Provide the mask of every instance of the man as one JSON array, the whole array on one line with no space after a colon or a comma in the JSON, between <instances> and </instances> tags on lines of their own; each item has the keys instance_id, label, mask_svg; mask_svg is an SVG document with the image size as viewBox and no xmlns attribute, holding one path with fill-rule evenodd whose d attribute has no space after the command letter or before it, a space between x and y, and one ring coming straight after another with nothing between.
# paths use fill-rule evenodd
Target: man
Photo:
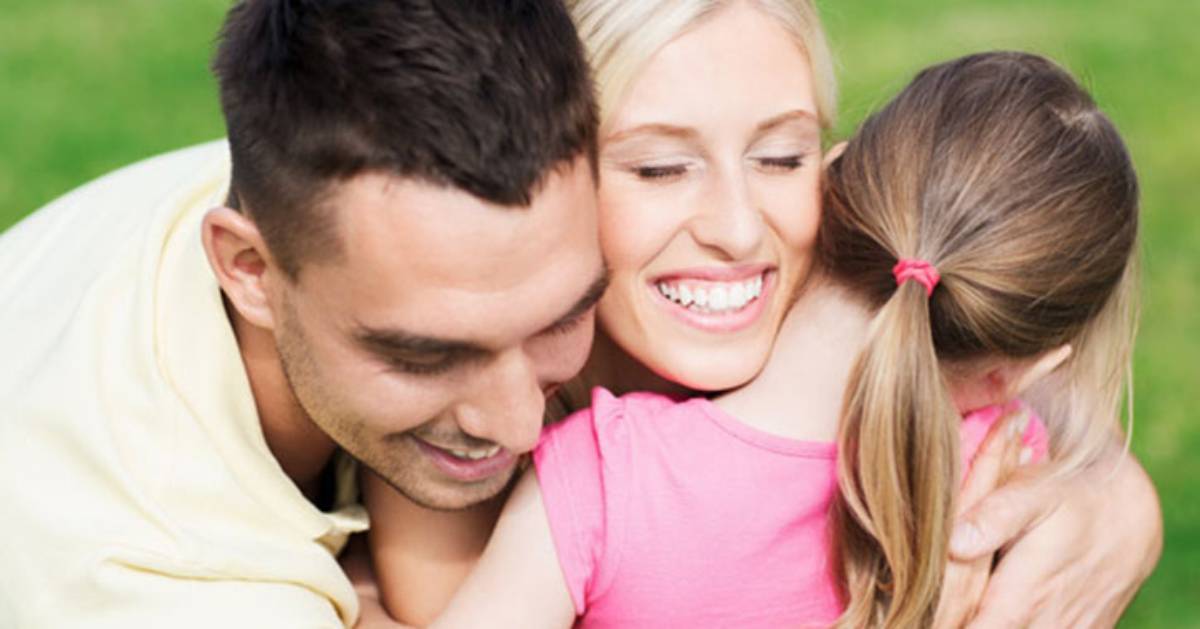
<instances>
[{"instance_id":1,"label":"man","mask_svg":"<svg viewBox=\"0 0 1200 629\"><path fill-rule=\"evenodd\" d=\"M66 196L0 239L3 363L0 367L0 492L5 514L1 530L0 627L337 627L353 625L358 613L354 591L335 560L346 536L367 526L360 508L331 509L338 493L323 480L337 446L426 507L460 508L494 496L507 485L518 459L537 440L546 391L578 372L590 347L593 309L607 282L596 233L594 186L596 116L584 58L567 13L557 1L316 2L250 0L230 10L215 61L230 141L182 151L127 168Z\"/></svg>"}]
</instances>

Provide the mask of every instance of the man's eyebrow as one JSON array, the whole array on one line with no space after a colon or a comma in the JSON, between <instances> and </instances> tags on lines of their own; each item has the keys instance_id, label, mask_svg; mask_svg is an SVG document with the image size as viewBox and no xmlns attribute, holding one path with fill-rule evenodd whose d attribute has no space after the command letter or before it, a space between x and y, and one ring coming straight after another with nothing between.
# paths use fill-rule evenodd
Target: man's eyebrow
<instances>
[{"instance_id":1,"label":"man's eyebrow","mask_svg":"<svg viewBox=\"0 0 1200 629\"><path fill-rule=\"evenodd\" d=\"M488 350L473 343L419 335L396 329L374 329L359 324L353 335L359 344L377 354L386 355L400 354L419 355L446 355L453 358L468 358L487 354Z\"/></svg>"},{"instance_id":2,"label":"man's eyebrow","mask_svg":"<svg viewBox=\"0 0 1200 629\"><path fill-rule=\"evenodd\" d=\"M610 278L610 273L607 266L603 266L594 280L585 292L566 313L553 323L545 328L542 332L547 332L566 328L573 324L589 310L600 300L609 284Z\"/></svg>"},{"instance_id":3,"label":"man's eyebrow","mask_svg":"<svg viewBox=\"0 0 1200 629\"><path fill-rule=\"evenodd\" d=\"M451 360L462 360L480 357L491 353L488 349L474 343L413 334L399 329L375 329L358 323L353 335L358 344L379 355L387 356L397 354L420 355L444 355ZM596 278L581 297L574 303L570 309L553 323L541 331L546 332L568 327L596 304L605 292L609 282L609 270L604 266Z\"/></svg>"}]
</instances>

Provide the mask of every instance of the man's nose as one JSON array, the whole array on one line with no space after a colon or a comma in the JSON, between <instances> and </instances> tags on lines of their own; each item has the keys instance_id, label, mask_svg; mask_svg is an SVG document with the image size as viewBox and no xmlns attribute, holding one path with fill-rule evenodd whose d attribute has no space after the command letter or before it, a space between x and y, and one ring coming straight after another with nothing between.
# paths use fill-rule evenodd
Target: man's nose
<instances>
[{"instance_id":1,"label":"man's nose","mask_svg":"<svg viewBox=\"0 0 1200 629\"><path fill-rule=\"evenodd\" d=\"M475 438L495 443L514 453L522 453L532 450L537 443L542 426L545 407L544 394L532 364L523 352L515 350L497 358L493 364L489 365L468 399L464 400L457 408L457 419L460 429Z\"/></svg>"}]
</instances>

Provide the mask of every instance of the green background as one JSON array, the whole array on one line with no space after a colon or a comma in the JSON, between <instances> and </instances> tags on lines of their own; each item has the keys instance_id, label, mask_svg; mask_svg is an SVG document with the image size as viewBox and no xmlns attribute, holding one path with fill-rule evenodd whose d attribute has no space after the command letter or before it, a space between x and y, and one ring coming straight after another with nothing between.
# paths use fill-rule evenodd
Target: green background
<instances>
[{"instance_id":1,"label":"green background","mask_svg":"<svg viewBox=\"0 0 1200 629\"><path fill-rule=\"evenodd\" d=\"M1132 446L1159 486L1167 537L1161 563L1122 621L1123 627L1200 627L1200 500L1192 481L1200 477L1200 428L1194 409L1200 387L1200 217L1196 213L1200 165L1200 0L1127 0L911 0L884 2L826 0L821 7L838 58L843 94L839 135L847 135L866 112L882 103L923 66L963 53L996 48L1018 48L1052 55L1080 76L1126 136L1138 166L1144 192L1145 309L1136 363L1136 427ZM75 186L116 167L159 152L220 136L224 132L207 63L227 0L6 0L0 19L0 229Z\"/></svg>"}]
</instances>

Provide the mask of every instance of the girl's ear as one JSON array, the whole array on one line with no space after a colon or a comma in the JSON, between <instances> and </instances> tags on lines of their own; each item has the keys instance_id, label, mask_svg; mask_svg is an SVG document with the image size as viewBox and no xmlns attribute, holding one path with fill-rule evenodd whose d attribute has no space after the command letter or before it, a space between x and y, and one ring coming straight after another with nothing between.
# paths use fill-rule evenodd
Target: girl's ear
<instances>
[{"instance_id":1,"label":"girl's ear","mask_svg":"<svg viewBox=\"0 0 1200 629\"><path fill-rule=\"evenodd\" d=\"M1072 345L1065 344L1046 351L1031 360L1022 361L1007 368L1014 371L1007 379L1008 385L1006 395L1010 399L1019 396L1031 386L1055 370L1069 358L1072 352Z\"/></svg>"},{"instance_id":2,"label":"girl's ear","mask_svg":"<svg viewBox=\"0 0 1200 629\"><path fill-rule=\"evenodd\" d=\"M825 153L822 164L823 168L827 168L831 163L841 156L847 147L847 143L845 140L834 145Z\"/></svg>"},{"instance_id":3,"label":"girl's ear","mask_svg":"<svg viewBox=\"0 0 1200 629\"><path fill-rule=\"evenodd\" d=\"M1068 343L1027 359L1019 360L1005 359L995 362L989 362L982 366L976 365L960 371L958 376L951 375L948 381L952 398L957 409L962 413L993 405L1004 404L1022 394L1031 386L1055 370L1070 356L1072 349Z\"/></svg>"}]
</instances>

